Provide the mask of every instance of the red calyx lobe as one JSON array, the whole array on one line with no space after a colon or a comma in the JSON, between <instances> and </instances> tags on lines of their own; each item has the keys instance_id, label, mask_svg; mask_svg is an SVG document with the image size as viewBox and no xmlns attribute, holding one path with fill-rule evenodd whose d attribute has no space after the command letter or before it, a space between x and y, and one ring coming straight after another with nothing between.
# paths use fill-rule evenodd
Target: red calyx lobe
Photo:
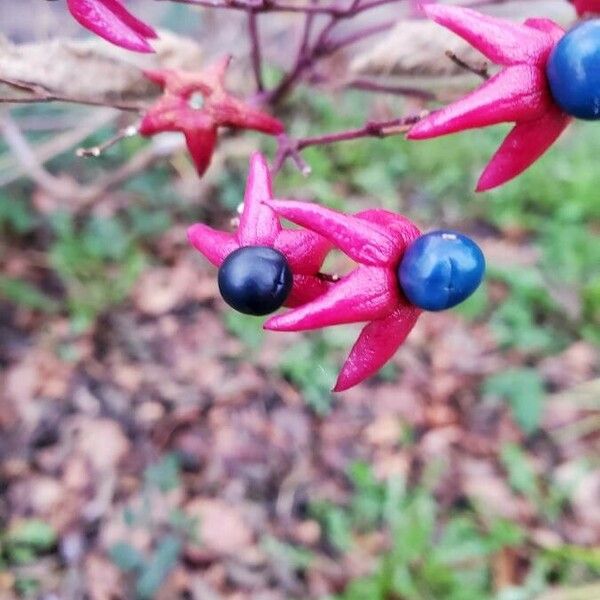
<instances>
[{"instance_id":1,"label":"red calyx lobe","mask_svg":"<svg viewBox=\"0 0 600 600\"><path fill-rule=\"evenodd\" d=\"M146 77L163 88L163 95L146 112L139 127L140 135L149 136L168 131L182 132L185 136L187 145L199 175L203 175L209 165L216 145L219 127L256 130L266 134L277 135L284 131L283 125L279 120L231 95L224 86L225 75L231 59L227 56L201 71L194 73L171 69L144 71Z\"/></svg>"}]
</instances>

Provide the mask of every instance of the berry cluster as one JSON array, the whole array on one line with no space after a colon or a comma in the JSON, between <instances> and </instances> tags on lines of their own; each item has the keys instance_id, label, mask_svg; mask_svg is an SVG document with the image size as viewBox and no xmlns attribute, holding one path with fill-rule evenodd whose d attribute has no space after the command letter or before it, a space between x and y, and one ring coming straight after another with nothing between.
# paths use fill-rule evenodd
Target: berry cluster
<instances>
[{"instance_id":1,"label":"berry cluster","mask_svg":"<svg viewBox=\"0 0 600 600\"><path fill-rule=\"evenodd\" d=\"M433 231L423 235L409 219L384 210L368 210L349 216L315 204L273 199L270 169L260 153L252 157L239 227L234 234L218 231L200 223L189 228L189 242L218 268L218 286L225 301L236 310L253 315L269 315L284 306L292 310L267 319L264 328L277 331L301 331L348 323L366 323L342 368L334 390L347 390L378 371L402 344L422 312L449 309L469 297L481 282L486 264L480 248L469 238L454 231ZM546 18L527 19L522 25L456 5L439 4L436 0L409 0L413 16L425 16L458 34L501 69L468 95L421 118L409 119L408 139L420 140L507 122L515 125L487 166L478 183L477 191L490 190L518 176L546 152L573 119L600 120L600 20L584 20L568 31ZM281 121L231 95L223 85L229 57L195 74L174 70L149 71L144 74L163 89L161 97L144 112L138 133L147 137L169 130L183 133L199 175L208 168L220 128L251 129L286 139ZM68 8L80 23L119 46L141 52L152 52L149 42L157 34L125 9L118 0L67 0ZM356 268L342 278L321 271L327 253L336 247L356 263ZM579 16L600 13L600 0L571 0ZM356 138L363 129L329 138L333 141ZM283 229L280 218L293 222L299 229Z\"/></svg>"},{"instance_id":2,"label":"berry cluster","mask_svg":"<svg viewBox=\"0 0 600 600\"><path fill-rule=\"evenodd\" d=\"M232 235L215 230L201 223L192 226L188 233L189 241L214 264L219 266L218 280L221 293L226 302L236 310L250 315L267 315L285 305L293 310L270 318L265 324L266 329L278 331L301 331L342 324L367 322L343 367L335 387L335 391L343 391L359 383L379 370L392 356L414 326L422 310L438 311L455 306L473 293L481 281L485 266L482 252L472 240L456 232L436 231L422 235L414 224L406 218L384 210L369 210L353 215L345 215L315 204L273 199L270 174L265 159L258 153L252 157L238 232ZM336 247L357 263L356 269L340 278L320 272L323 262L330 249ZM303 229L282 229L279 216L299 225Z\"/></svg>"}]
</instances>

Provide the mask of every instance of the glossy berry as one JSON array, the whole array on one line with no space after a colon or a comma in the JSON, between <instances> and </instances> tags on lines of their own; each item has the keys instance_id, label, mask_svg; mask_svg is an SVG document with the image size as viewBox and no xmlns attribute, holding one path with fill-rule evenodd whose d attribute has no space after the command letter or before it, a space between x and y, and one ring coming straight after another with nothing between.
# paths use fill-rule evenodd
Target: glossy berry
<instances>
[{"instance_id":1,"label":"glossy berry","mask_svg":"<svg viewBox=\"0 0 600 600\"><path fill-rule=\"evenodd\" d=\"M398 269L400 285L405 295L411 303L425 310L437 311L453 307L463 301L475 291L481 282L485 268L485 261L482 251L474 241L464 235L451 231L442 231L429 232L417 238L406 251Z\"/></svg>"},{"instance_id":2,"label":"glossy berry","mask_svg":"<svg viewBox=\"0 0 600 600\"><path fill-rule=\"evenodd\" d=\"M600 120L600 20L590 20L577 26L566 34L556 45L550 55L547 65L547 73L552 95L555 101L565 113L578 118L589 120Z\"/></svg>"},{"instance_id":3,"label":"glossy berry","mask_svg":"<svg viewBox=\"0 0 600 600\"><path fill-rule=\"evenodd\" d=\"M283 305L291 290L293 282L293 275L284 255L278 251L266 246L248 246L236 249L225 259L219 269L218 276L218 283L220 292L225 301L233 308L242 313L259 316L269 314L275 311Z\"/></svg>"}]
</instances>

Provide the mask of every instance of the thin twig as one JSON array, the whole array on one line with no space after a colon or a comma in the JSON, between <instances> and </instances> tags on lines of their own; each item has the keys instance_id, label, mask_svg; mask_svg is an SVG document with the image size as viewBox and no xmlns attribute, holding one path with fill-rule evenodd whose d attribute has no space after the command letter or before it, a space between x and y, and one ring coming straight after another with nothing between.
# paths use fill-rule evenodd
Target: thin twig
<instances>
[{"instance_id":1,"label":"thin twig","mask_svg":"<svg viewBox=\"0 0 600 600\"><path fill-rule=\"evenodd\" d=\"M31 94L31 97L0 97L0 103L34 103L53 102L58 101L93 106L101 106L115 108L126 111L135 111L140 112L146 107L146 103L133 101L129 102L117 100L113 101L97 100L89 97L64 95L59 92L55 92L38 83L12 79L4 77L0 77L0 83L10 86L14 88Z\"/></svg>"},{"instance_id":2,"label":"thin twig","mask_svg":"<svg viewBox=\"0 0 600 600\"><path fill-rule=\"evenodd\" d=\"M480 77L485 80L489 79L488 65L485 63L483 63L479 66L472 65L468 63L459 57L453 52L448 49L445 53L448 58L457 65L462 68Z\"/></svg>"},{"instance_id":3,"label":"thin twig","mask_svg":"<svg viewBox=\"0 0 600 600\"><path fill-rule=\"evenodd\" d=\"M305 16L300 42L294 64L288 74L283 77L279 83L267 96L267 102L273 105L277 104L290 90L300 78L307 67L311 64L312 60L313 51L309 50L310 39L315 15L308 12Z\"/></svg>"},{"instance_id":4,"label":"thin twig","mask_svg":"<svg viewBox=\"0 0 600 600\"><path fill-rule=\"evenodd\" d=\"M264 91L264 83L262 73L262 62L260 38L260 34L257 21L258 20L257 13L253 10L248 10L248 27L251 44L251 55L252 65L257 89L258 93Z\"/></svg>"},{"instance_id":5,"label":"thin twig","mask_svg":"<svg viewBox=\"0 0 600 600\"><path fill-rule=\"evenodd\" d=\"M138 125L131 125L122 129L121 129L113 136L102 143L92 147L88 148L79 147L76 151L76 155L79 157L98 157L105 151L124 139L138 135Z\"/></svg>"},{"instance_id":6,"label":"thin twig","mask_svg":"<svg viewBox=\"0 0 600 600\"><path fill-rule=\"evenodd\" d=\"M344 37L338 39L334 42L328 43L324 40L319 50L320 54L325 54L329 55L334 53L345 47L362 41L371 36L387 31L396 25L396 22L392 21L388 21L366 27L358 30Z\"/></svg>"},{"instance_id":7,"label":"thin twig","mask_svg":"<svg viewBox=\"0 0 600 600\"><path fill-rule=\"evenodd\" d=\"M295 139L291 138L284 134L278 137L278 146L275 159L273 163L273 172L277 173L287 159L291 158L302 173L307 175L310 171L310 166L300 157L300 152L309 147L326 145L370 137L383 138L407 132L417 122L429 114L428 110L423 112L399 118L382 121L368 121L361 127L332 133Z\"/></svg>"},{"instance_id":8,"label":"thin twig","mask_svg":"<svg viewBox=\"0 0 600 600\"><path fill-rule=\"evenodd\" d=\"M275 0L155 0L159 1L167 1L184 4L200 6L207 8L252 11L259 13L268 12L284 12L334 16L338 18L349 18L358 14L384 5L404 1L402 0L370 0L362 5L359 10L352 7L347 8L341 7L337 4L325 5L282 2Z\"/></svg>"},{"instance_id":9,"label":"thin twig","mask_svg":"<svg viewBox=\"0 0 600 600\"><path fill-rule=\"evenodd\" d=\"M434 93L427 90L405 86L382 83L364 78L355 78L345 83L343 87L351 89L355 89L368 92L414 97L423 100L433 100L437 97Z\"/></svg>"}]
</instances>

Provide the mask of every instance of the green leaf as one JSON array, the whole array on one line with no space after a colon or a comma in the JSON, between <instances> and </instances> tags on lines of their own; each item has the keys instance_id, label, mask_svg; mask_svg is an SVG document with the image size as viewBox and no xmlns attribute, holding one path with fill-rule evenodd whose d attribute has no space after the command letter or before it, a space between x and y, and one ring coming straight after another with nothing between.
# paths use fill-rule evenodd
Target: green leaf
<instances>
[{"instance_id":1,"label":"green leaf","mask_svg":"<svg viewBox=\"0 0 600 600\"><path fill-rule=\"evenodd\" d=\"M164 582L177 562L182 548L182 544L180 540L174 536L167 536L160 541L157 548L141 572L136 584L136 591L137 597L141 600L146 600L152 598Z\"/></svg>"},{"instance_id":2,"label":"green leaf","mask_svg":"<svg viewBox=\"0 0 600 600\"><path fill-rule=\"evenodd\" d=\"M265 536L262 541L262 546L267 553L271 556L273 561L281 561L290 567L295 570L306 570L312 563L314 558L312 553L307 549L287 543L282 542L276 538L271 536Z\"/></svg>"},{"instance_id":3,"label":"green leaf","mask_svg":"<svg viewBox=\"0 0 600 600\"><path fill-rule=\"evenodd\" d=\"M29 283L21 280L3 276L0 276L0 297L4 297L18 305L21 305L31 309L38 310L48 313L55 312L59 307L59 303L45 294L41 292Z\"/></svg>"},{"instance_id":4,"label":"green leaf","mask_svg":"<svg viewBox=\"0 0 600 600\"><path fill-rule=\"evenodd\" d=\"M535 370L528 368L515 368L491 376L484 382L484 394L501 397L509 403L515 419L521 428L528 434L536 430L539 426L542 412L544 392L541 376Z\"/></svg>"},{"instance_id":5,"label":"green leaf","mask_svg":"<svg viewBox=\"0 0 600 600\"><path fill-rule=\"evenodd\" d=\"M500 458L503 465L507 471L509 482L512 488L535 502L538 502L539 493L537 477L531 465L527 456L517 444L506 444L501 448Z\"/></svg>"},{"instance_id":6,"label":"green leaf","mask_svg":"<svg viewBox=\"0 0 600 600\"><path fill-rule=\"evenodd\" d=\"M180 460L176 454L171 453L164 456L161 461L146 468L144 475L146 483L148 486L157 488L164 493L175 489L180 486Z\"/></svg>"},{"instance_id":7,"label":"green leaf","mask_svg":"<svg viewBox=\"0 0 600 600\"><path fill-rule=\"evenodd\" d=\"M124 572L129 572L141 569L145 560L143 554L133 546L126 542L118 542L108 549L108 554L111 559L118 568Z\"/></svg>"},{"instance_id":8,"label":"green leaf","mask_svg":"<svg viewBox=\"0 0 600 600\"><path fill-rule=\"evenodd\" d=\"M253 316L243 314L229 309L224 316L225 324L229 331L243 342L245 345L254 350L259 349L264 338L263 324L264 320Z\"/></svg>"},{"instance_id":9,"label":"green leaf","mask_svg":"<svg viewBox=\"0 0 600 600\"><path fill-rule=\"evenodd\" d=\"M36 551L44 551L53 547L56 543L56 535L53 528L48 524L43 521L36 519L24 521L19 523L8 532L7 537L7 542L12 545L26 546Z\"/></svg>"}]
</instances>

